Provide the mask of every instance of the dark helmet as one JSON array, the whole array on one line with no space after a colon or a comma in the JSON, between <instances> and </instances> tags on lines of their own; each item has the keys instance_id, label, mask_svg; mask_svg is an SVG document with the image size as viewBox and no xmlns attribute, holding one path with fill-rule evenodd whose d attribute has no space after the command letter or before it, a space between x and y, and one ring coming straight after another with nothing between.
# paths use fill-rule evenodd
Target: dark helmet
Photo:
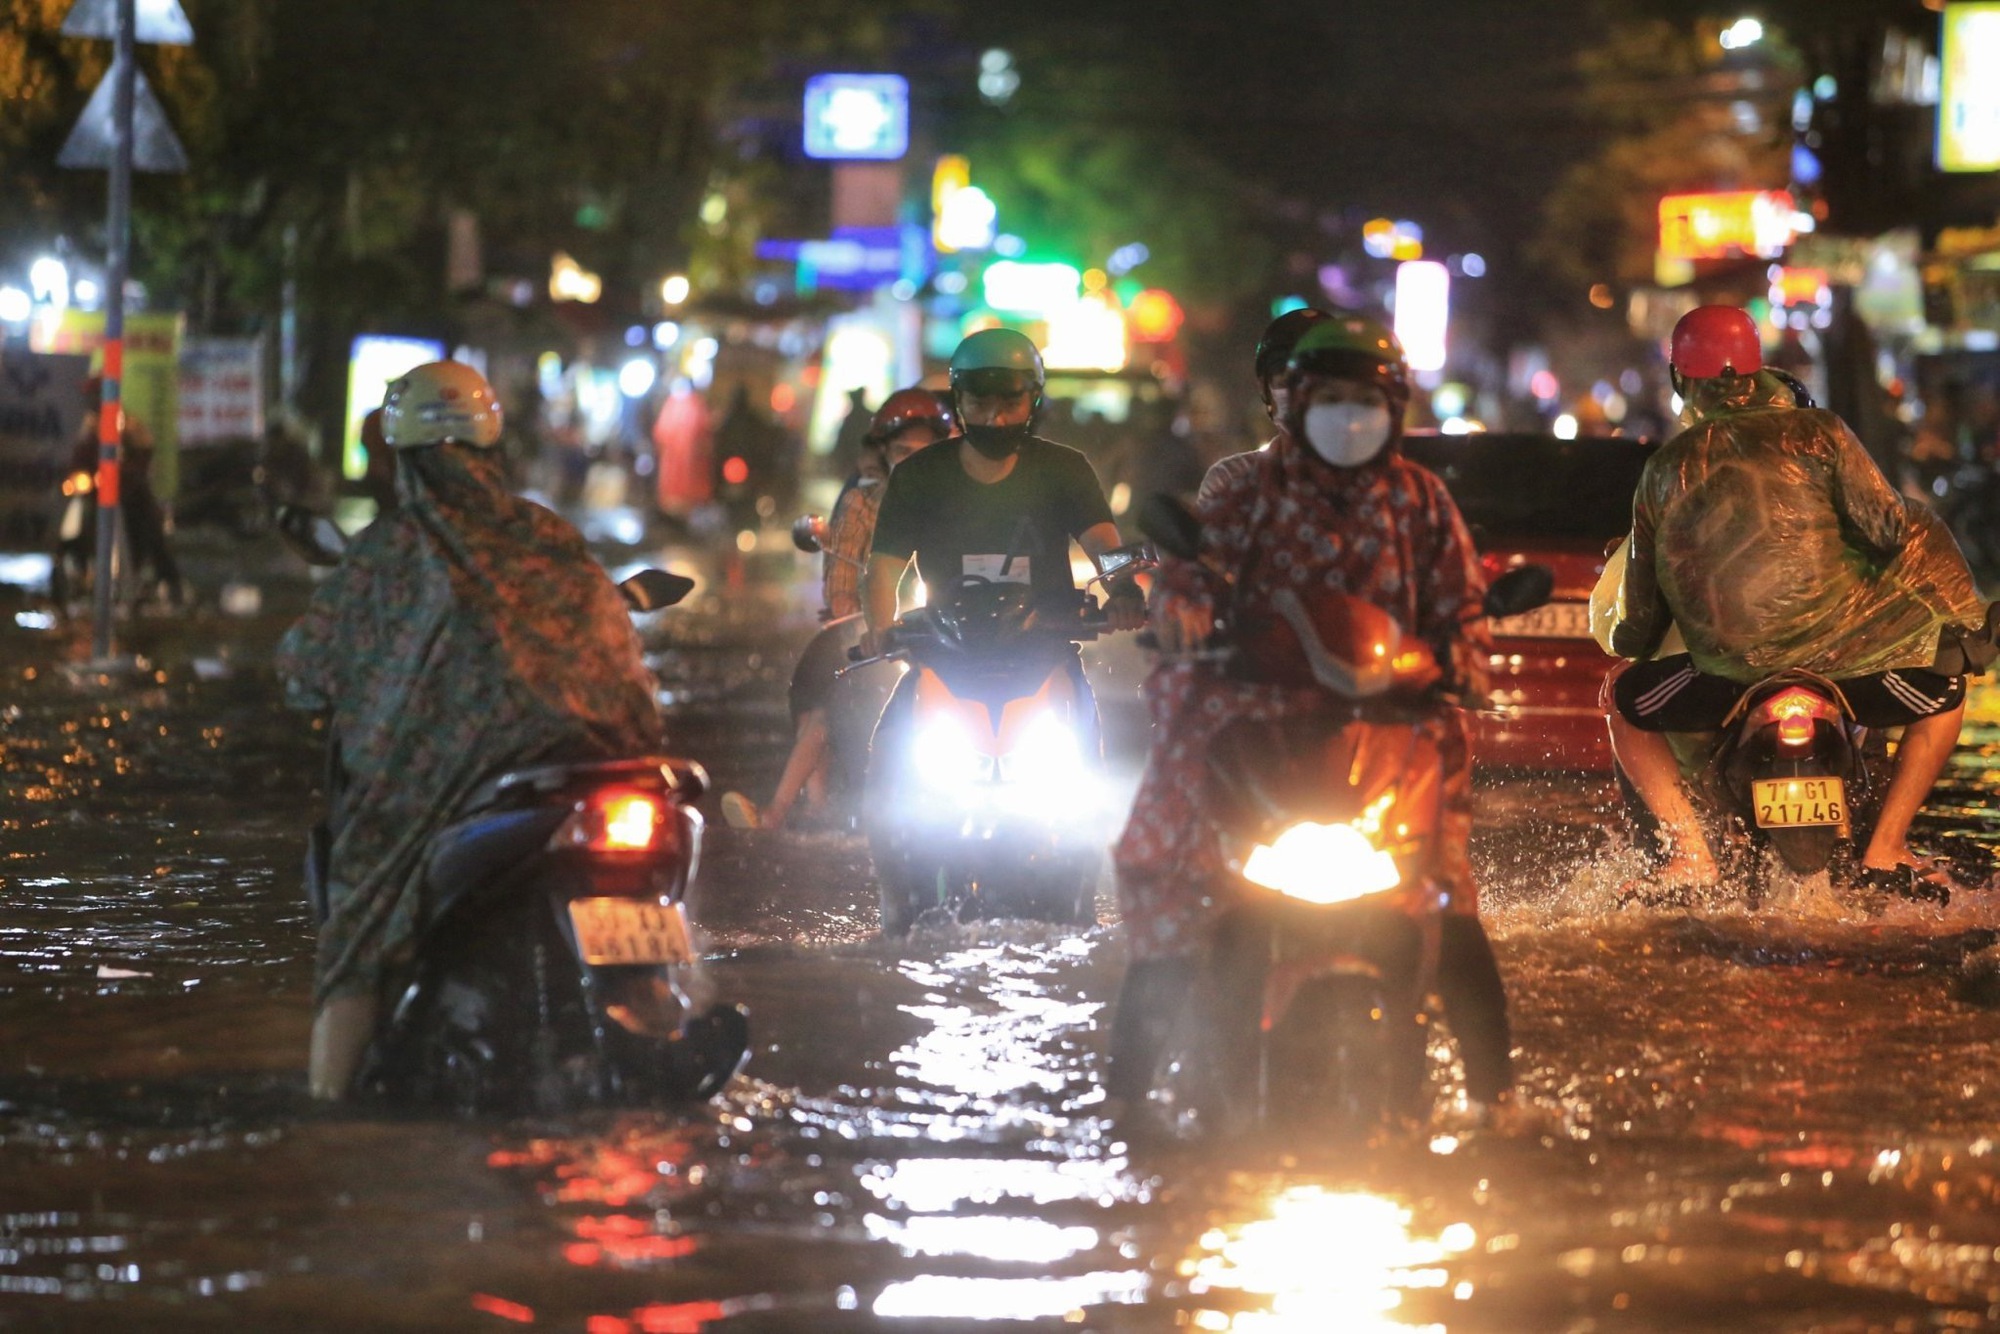
<instances>
[{"instance_id":1,"label":"dark helmet","mask_svg":"<svg viewBox=\"0 0 2000 1334\"><path fill-rule=\"evenodd\" d=\"M1293 351L1300 338L1316 324L1330 318L1325 312L1313 307L1303 307L1288 311L1272 320L1263 333L1257 345L1254 360L1254 373L1261 386L1277 378L1286 370Z\"/></svg>"},{"instance_id":2,"label":"dark helmet","mask_svg":"<svg viewBox=\"0 0 2000 1334\"><path fill-rule=\"evenodd\" d=\"M1746 311L1730 306L1710 305L1696 308L1678 320L1670 341L1670 365L1676 376L1693 380L1711 379L1726 374L1751 376L1763 368L1761 339L1755 321Z\"/></svg>"},{"instance_id":3,"label":"dark helmet","mask_svg":"<svg viewBox=\"0 0 2000 1334\"><path fill-rule=\"evenodd\" d=\"M991 328L973 333L961 341L950 360L950 383L954 392L1004 392L1021 387L1027 388L1039 408L1046 377L1040 352L1028 336L1015 329Z\"/></svg>"},{"instance_id":4,"label":"dark helmet","mask_svg":"<svg viewBox=\"0 0 2000 1334\"><path fill-rule=\"evenodd\" d=\"M1296 344L1288 364L1285 381L1291 393L1291 420L1281 424L1296 439L1305 410L1305 396L1301 391L1308 381L1319 378L1343 378L1378 384L1386 395L1392 423L1401 423L1411 395L1410 371L1402 348L1393 331L1374 317L1344 310L1312 325Z\"/></svg>"},{"instance_id":5,"label":"dark helmet","mask_svg":"<svg viewBox=\"0 0 2000 1334\"><path fill-rule=\"evenodd\" d=\"M953 433L954 425L952 416L936 393L926 389L912 387L892 393L876 411L864 440L870 444L884 444L910 426L924 424L931 426L934 440L941 440Z\"/></svg>"}]
</instances>

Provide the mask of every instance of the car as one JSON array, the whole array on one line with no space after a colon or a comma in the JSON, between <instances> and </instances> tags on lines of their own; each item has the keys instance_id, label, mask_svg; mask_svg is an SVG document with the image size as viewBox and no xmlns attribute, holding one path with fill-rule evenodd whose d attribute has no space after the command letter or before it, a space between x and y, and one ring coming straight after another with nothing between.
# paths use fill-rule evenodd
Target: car
<instances>
[{"instance_id":1,"label":"car","mask_svg":"<svg viewBox=\"0 0 2000 1334\"><path fill-rule=\"evenodd\" d=\"M1555 594L1548 604L1532 612L1492 623L1491 694L1480 714L1474 759L1485 766L1609 773L1613 769L1600 693L1613 662L1590 635L1589 599L1610 551L1630 530L1632 497L1655 442L1620 436L1584 436L1568 440L1545 434L1495 432L1460 435L1413 433L1405 443L1407 456L1440 475L1466 519L1489 578L1522 563L1546 564L1555 574Z\"/></svg>"}]
</instances>

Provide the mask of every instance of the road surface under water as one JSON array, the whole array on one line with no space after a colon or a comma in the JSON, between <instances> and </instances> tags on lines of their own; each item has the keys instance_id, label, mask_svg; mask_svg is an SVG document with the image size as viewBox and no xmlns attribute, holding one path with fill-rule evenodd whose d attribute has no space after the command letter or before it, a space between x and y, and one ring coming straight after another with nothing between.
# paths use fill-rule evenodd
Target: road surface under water
<instances>
[{"instance_id":1,"label":"road surface under water","mask_svg":"<svg viewBox=\"0 0 2000 1334\"><path fill-rule=\"evenodd\" d=\"M319 761L309 725L280 711L261 658L280 622L277 617L143 636L160 676L105 687L56 672L57 642L9 643L0 673L0 1329L508 1329L626 1331L1049 1328L1116 1330L1919 1330L2000 1328L2000 1023L1975 958L2000 939L1987 897L1867 919L1805 901L1770 914L1609 911L1632 867L1598 781L1516 778L1483 786L1478 855L1515 1021L1524 1116L1501 1132L1453 1128L1450 1103L1433 1135L1387 1148L1212 1149L1124 1143L1098 1110L1104 1024L1123 964L1115 922L1081 934L1025 925L966 928L881 943L864 848L844 834L714 833L697 903L716 993L750 1006L757 1040L750 1069L716 1104L685 1114L601 1114L557 1122L487 1124L387 1119L309 1105L300 1070L309 1020L310 930L295 876ZM681 747L708 762L722 784L765 788L785 748L786 604L726 589L645 626ZM1927 843L1983 863L2000 772L2000 701L1990 692L1924 831ZM1108 700L1129 699L1140 664L1114 649L1094 667ZM1129 784L1139 723L1128 705L1111 719Z\"/></svg>"}]
</instances>

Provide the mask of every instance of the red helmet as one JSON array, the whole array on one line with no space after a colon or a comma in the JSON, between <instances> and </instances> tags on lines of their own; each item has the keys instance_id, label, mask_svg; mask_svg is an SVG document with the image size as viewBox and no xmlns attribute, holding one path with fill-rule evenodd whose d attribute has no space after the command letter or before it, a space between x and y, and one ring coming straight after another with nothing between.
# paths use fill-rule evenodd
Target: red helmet
<instances>
[{"instance_id":1,"label":"red helmet","mask_svg":"<svg viewBox=\"0 0 2000 1334\"><path fill-rule=\"evenodd\" d=\"M924 388L907 388L891 394L875 413L866 437L868 443L881 445L912 425L929 424L936 440L941 440L953 433L954 425L951 415L938 394Z\"/></svg>"},{"instance_id":2,"label":"red helmet","mask_svg":"<svg viewBox=\"0 0 2000 1334\"><path fill-rule=\"evenodd\" d=\"M1736 307L1710 305L1697 308L1681 318L1672 333L1670 359L1673 370L1687 379L1709 379L1728 373L1746 377L1763 369L1761 341L1754 319L1746 312Z\"/></svg>"}]
</instances>

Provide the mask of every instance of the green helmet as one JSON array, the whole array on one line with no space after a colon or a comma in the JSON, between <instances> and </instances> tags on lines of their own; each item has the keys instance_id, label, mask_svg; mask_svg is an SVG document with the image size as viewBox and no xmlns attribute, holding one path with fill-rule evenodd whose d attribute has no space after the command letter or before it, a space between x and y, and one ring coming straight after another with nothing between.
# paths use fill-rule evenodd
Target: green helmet
<instances>
[{"instance_id":1,"label":"green helmet","mask_svg":"<svg viewBox=\"0 0 2000 1334\"><path fill-rule=\"evenodd\" d=\"M976 386L979 372L1002 372L1025 377L1038 405L1045 383L1045 372L1041 355L1032 340L1018 330L997 327L978 331L964 338L950 360L950 383L956 391L970 378Z\"/></svg>"},{"instance_id":2,"label":"green helmet","mask_svg":"<svg viewBox=\"0 0 2000 1334\"><path fill-rule=\"evenodd\" d=\"M1393 331L1374 317L1351 311L1334 311L1331 318L1317 321L1307 328L1294 347L1287 368L1287 381L1295 389L1302 380L1310 377L1347 378L1379 384L1391 400L1392 411L1400 412L1410 399L1410 372L1404 352Z\"/></svg>"}]
</instances>

